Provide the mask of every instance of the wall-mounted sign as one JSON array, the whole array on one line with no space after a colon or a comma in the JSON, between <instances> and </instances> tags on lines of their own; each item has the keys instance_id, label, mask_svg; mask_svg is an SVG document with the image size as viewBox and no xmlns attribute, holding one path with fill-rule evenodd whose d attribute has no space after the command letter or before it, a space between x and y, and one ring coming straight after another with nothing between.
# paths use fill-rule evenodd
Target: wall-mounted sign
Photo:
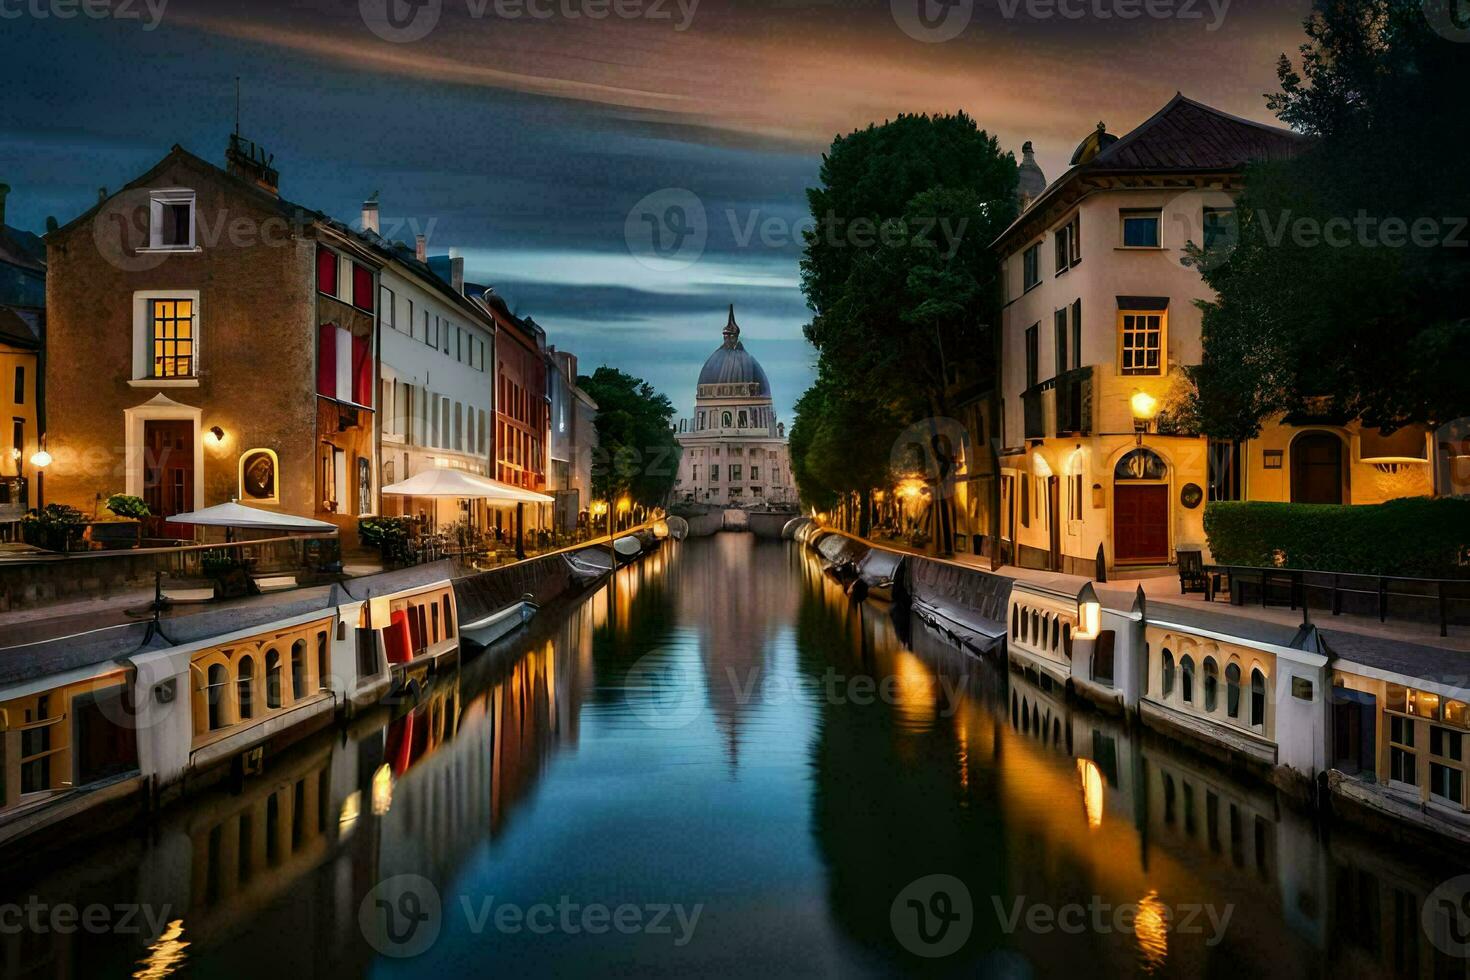
<instances>
[{"instance_id":1,"label":"wall-mounted sign","mask_svg":"<svg viewBox=\"0 0 1470 980\"><path fill-rule=\"evenodd\" d=\"M239 466L239 500L251 503L276 503L279 499L278 457L273 450L265 448L247 450L241 455Z\"/></svg>"},{"instance_id":2,"label":"wall-mounted sign","mask_svg":"<svg viewBox=\"0 0 1470 980\"><path fill-rule=\"evenodd\" d=\"M1263 456L1263 464L1265 469L1281 469L1283 465L1283 450L1265 450Z\"/></svg>"},{"instance_id":3,"label":"wall-mounted sign","mask_svg":"<svg viewBox=\"0 0 1470 980\"><path fill-rule=\"evenodd\" d=\"M1118 481L1140 480L1155 481L1167 479L1167 466L1163 459L1147 448L1139 448L1131 451L1122 457L1115 466L1114 478Z\"/></svg>"},{"instance_id":4,"label":"wall-mounted sign","mask_svg":"<svg viewBox=\"0 0 1470 980\"><path fill-rule=\"evenodd\" d=\"M1203 499L1203 493L1202 489L1198 484L1192 483L1188 483L1181 489L1180 498L1181 504L1187 509L1194 509L1198 507Z\"/></svg>"}]
</instances>

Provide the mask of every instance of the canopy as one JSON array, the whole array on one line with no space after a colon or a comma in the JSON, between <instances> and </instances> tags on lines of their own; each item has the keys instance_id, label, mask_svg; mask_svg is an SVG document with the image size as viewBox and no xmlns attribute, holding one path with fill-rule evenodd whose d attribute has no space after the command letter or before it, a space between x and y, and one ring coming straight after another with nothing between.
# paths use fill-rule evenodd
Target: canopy
<instances>
[{"instance_id":1,"label":"canopy","mask_svg":"<svg viewBox=\"0 0 1470 980\"><path fill-rule=\"evenodd\" d=\"M331 523L304 517L246 506L233 501L196 511L167 516L166 520L171 523L231 528L242 528L287 531L336 531L337 527Z\"/></svg>"},{"instance_id":2,"label":"canopy","mask_svg":"<svg viewBox=\"0 0 1470 980\"><path fill-rule=\"evenodd\" d=\"M381 488L384 494L413 497L482 499L523 503L554 503L553 497L508 485L495 480L450 467L433 467L406 480Z\"/></svg>"}]
</instances>

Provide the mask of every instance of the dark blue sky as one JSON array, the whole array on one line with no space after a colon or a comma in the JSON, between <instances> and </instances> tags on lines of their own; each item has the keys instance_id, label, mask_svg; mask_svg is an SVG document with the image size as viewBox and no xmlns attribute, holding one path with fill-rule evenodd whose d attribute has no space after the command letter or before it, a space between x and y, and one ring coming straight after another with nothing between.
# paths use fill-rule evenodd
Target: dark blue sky
<instances>
[{"instance_id":1,"label":"dark blue sky","mask_svg":"<svg viewBox=\"0 0 1470 980\"><path fill-rule=\"evenodd\" d=\"M697 368L718 342L727 303L735 303L747 346L767 367L783 418L811 378L812 356L800 333L808 313L798 287L799 230L823 149L835 135L903 111L969 111L1011 150L1031 138L1049 178L1060 173L1073 146L1100 119L1124 133L1178 91L1252 118L1267 119L1260 94L1273 88L1275 55L1297 48L1305 0L1178 0L1177 15L1163 20L1097 16L1118 0L1088 0L1084 17L1068 19L1031 0L956 0L969 23L952 41L921 43L899 26L905 0L618 0L645 5L639 18L567 16L593 0L546 0L534 18L515 0L414 0L397 24L434 26L421 39L384 40L381 0L299 0L293 3L175 0L109 0L87 17L76 0L0 0L0 180L12 186L7 223L40 231L48 214L66 222L94 202L98 186L119 187L156 162L174 142L219 163L234 119L234 76L243 77L243 133L274 152L284 197L352 222L365 196L378 190L385 233L407 240L427 233L432 253L461 250L471 279L494 284L519 312L533 314L555 344L578 353L585 372L604 362L646 377L688 412ZM651 252L653 227L661 224L663 255Z\"/></svg>"}]
</instances>

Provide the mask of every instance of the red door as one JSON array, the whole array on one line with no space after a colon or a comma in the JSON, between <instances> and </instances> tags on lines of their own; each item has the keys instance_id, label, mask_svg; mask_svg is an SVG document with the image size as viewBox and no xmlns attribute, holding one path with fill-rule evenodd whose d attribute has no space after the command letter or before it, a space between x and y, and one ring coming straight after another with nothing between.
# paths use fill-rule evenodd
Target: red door
<instances>
[{"instance_id":1,"label":"red door","mask_svg":"<svg viewBox=\"0 0 1470 980\"><path fill-rule=\"evenodd\" d=\"M194 434L192 421L151 420L144 423L144 499L155 518L161 519L194 510ZM158 519L153 534L166 537L191 537L192 528Z\"/></svg>"},{"instance_id":2,"label":"red door","mask_svg":"<svg viewBox=\"0 0 1470 980\"><path fill-rule=\"evenodd\" d=\"M1114 557L1116 562L1168 562L1168 529L1169 509L1167 485L1159 484L1132 485L1120 483L1115 485L1114 502Z\"/></svg>"}]
</instances>

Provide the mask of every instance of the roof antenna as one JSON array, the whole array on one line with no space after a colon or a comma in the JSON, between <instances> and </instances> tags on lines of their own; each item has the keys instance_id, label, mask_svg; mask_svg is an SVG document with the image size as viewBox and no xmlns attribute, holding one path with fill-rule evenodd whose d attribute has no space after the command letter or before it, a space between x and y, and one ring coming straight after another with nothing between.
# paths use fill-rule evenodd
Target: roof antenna
<instances>
[{"instance_id":1,"label":"roof antenna","mask_svg":"<svg viewBox=\"0 0 1470 980\"><path fill-rule=\"evenodd\" d=\"M241 104L240 92L241 88L240 83L240 76L236 75L236 109L235 128L234 133L237 138L240 136L240 102Z\"/></svg>"}]
</instances>

